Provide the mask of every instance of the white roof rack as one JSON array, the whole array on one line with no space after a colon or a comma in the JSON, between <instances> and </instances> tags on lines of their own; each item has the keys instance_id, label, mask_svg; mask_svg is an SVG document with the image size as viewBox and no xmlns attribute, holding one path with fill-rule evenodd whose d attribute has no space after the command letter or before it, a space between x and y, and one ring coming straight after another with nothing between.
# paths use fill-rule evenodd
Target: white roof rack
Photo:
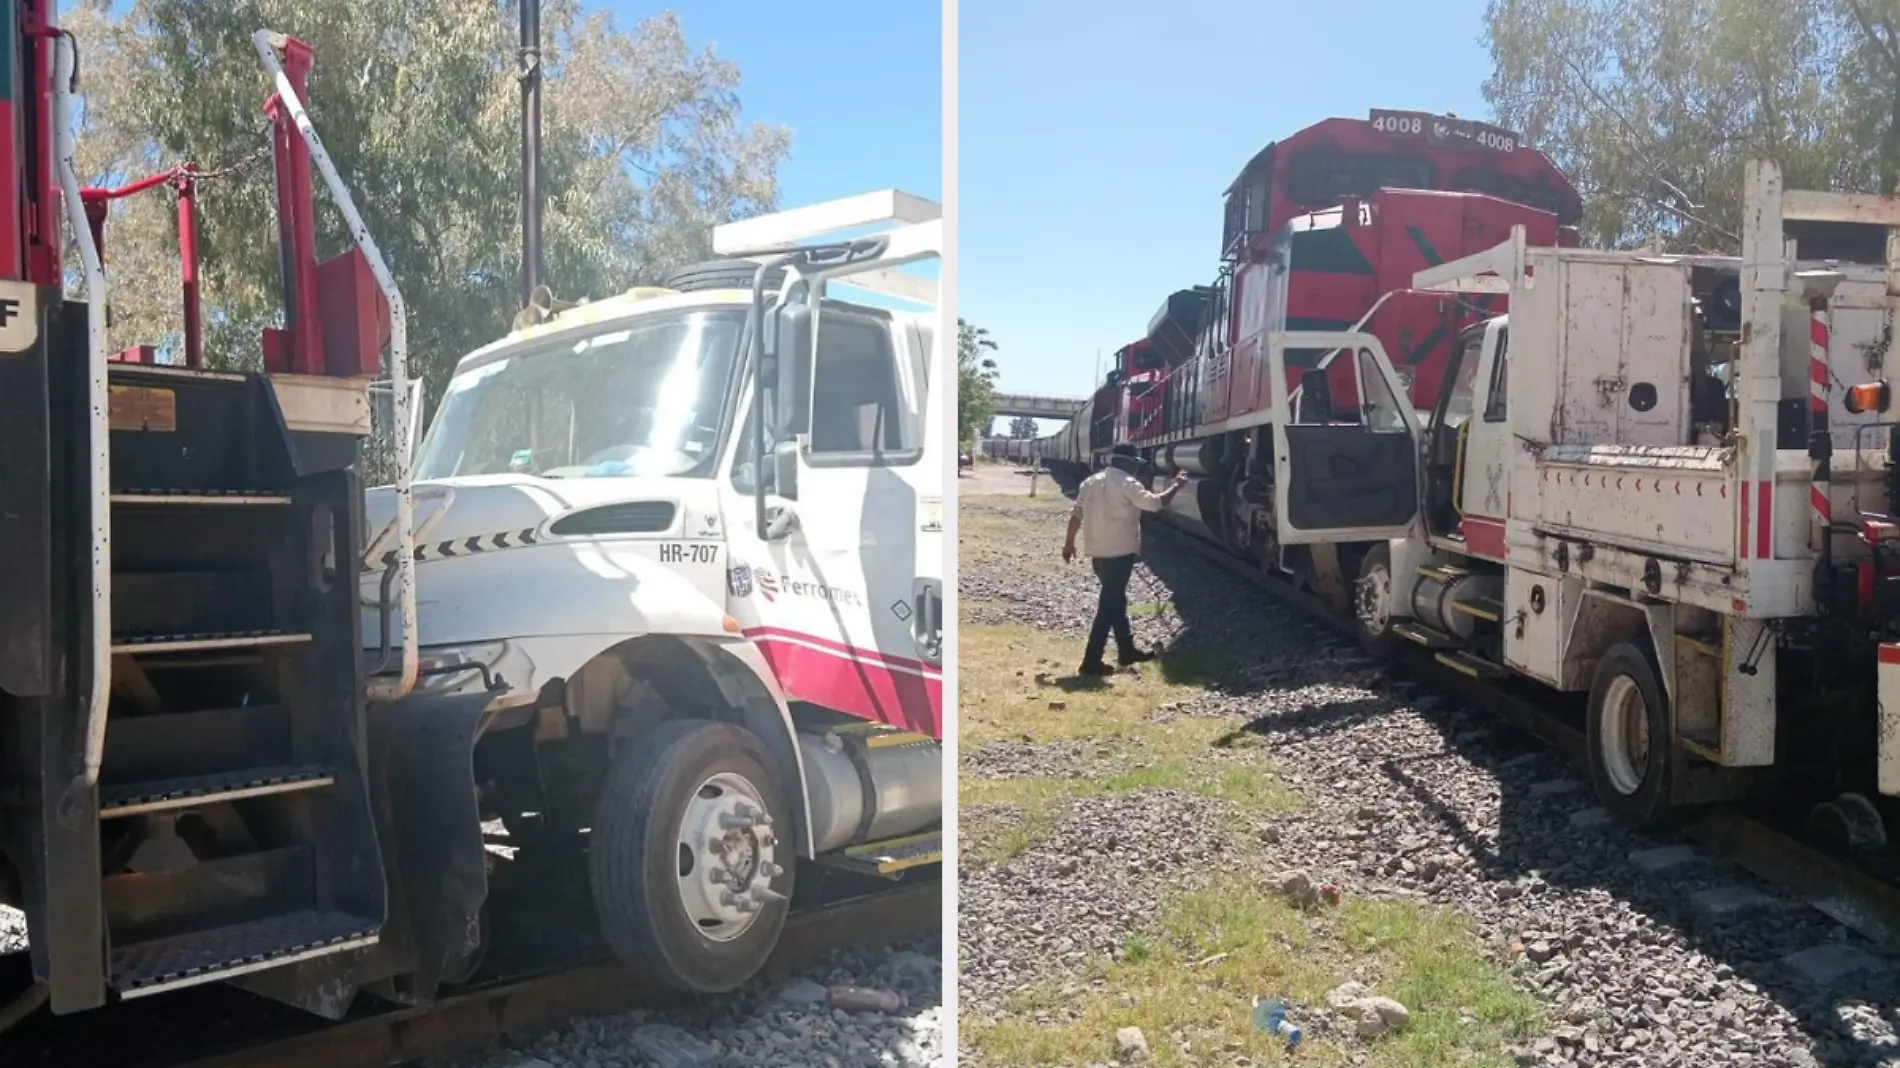
<instances>
[{"instance_id":1,"label":"white roof rack","mask_svg":"<svg viewBox=\"0 0 1900 1068\"><path fill-rule=\"evenodd\" d=\"M732 222L713 228L713 247L718 255L759 261L770 257L775 250L825 239L837 239L842 231L869 229L892 230L941 221L941 206L936 202L894 189L886 189ZM889 269L858 271L832 279L830 284L845 285L912 302L934 305L938 299L938 281Z\"/></svg>"}]
</instances>

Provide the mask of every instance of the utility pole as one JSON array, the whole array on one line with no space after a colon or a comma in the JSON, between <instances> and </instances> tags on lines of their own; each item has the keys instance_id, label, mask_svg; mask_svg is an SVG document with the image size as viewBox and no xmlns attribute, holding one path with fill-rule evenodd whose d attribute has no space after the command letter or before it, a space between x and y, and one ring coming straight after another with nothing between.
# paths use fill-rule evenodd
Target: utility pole
<instances>
[{"instance_id":1,"label":"utility pole","mask_svg":"<svg viewBox=\"0 0 1900 1068\"><path fill-rule=\"evenodd\" d=\"M523 229L522 302L526 308L532 301L534 291L541 281L542 205L540 174L541 146L541 94L542 74L539 19L540 0L517 0L520 4L520 43L518 57L521 98L522 157L521 218Z\"/></svg>"}]
</instances>

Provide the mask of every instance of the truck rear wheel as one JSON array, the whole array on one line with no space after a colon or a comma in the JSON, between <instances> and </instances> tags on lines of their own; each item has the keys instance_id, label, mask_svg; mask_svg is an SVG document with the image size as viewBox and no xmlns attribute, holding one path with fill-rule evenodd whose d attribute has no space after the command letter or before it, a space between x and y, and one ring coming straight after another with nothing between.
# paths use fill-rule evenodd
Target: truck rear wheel
<instances>
[{"instance_id":1,"label":"truck rear wheel","mask_svg":"<svg viewBox=\"0 0 1900 1068\"><path fill-rule=\"evenodd\" d=\"M776 767L757 736L730 724L677 719L659 724L638 738L617 757L599 797L590 836L589 859L594 905L602 934L620 962L641 978L665 987L700 994L727 992L755 976L774 948L787 916L795 863L779 834L789 834L789 808Z\"/></svg>"},{"instance_id":2,"label":"truck rear wheel","mask_svg":"<svg viewBox=\"0 0 1900 1068\"><path fill-rule=\"evenodd\" d=\"M1393 612L1393 579L1389 545L1383 543L1372 545L1361 560L1353 593L1354 633L1363 647L1376 658L1383 658L1391 654L1399 640L1391 629L1395 619Z\"/></svg>"},{"instance_id":3,"label":"truck rear wheel","mask_svg":"<svg viewBox=\"0 0 1900 1068\"><path fill-rule=\"evenodd\" d=\"M1586 732L1590 771L1597 799L1620 820L1637 829L1649 829L1668 823L1673 814L1669 780L1671 748L1669 712L1653 659L1645 646L1625 642L1612 647L1599 663L1590 692Z\"/></svg>"}]
</instances>

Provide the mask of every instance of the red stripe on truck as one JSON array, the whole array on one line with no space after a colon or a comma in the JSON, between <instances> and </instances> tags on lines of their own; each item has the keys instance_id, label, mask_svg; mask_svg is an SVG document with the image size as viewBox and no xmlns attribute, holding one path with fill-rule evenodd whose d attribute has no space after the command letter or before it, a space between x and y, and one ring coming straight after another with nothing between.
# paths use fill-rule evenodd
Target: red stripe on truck
<instances>
[{"instance_id":1,"label":"red stripe on truck","mask_svg":"<svg viewBox=\"0 0 1900 1068\"><path fill-rule=\"evenodd\" d=\"M756 643L788 698L808 702L864 719L942 739L942 671L918 660L895 657L805 633L769 628L751 628L743 633Z\"/></svg>"},{"instance_id":2,"label":"red stripe on truck","mask_svg":"<svg viewBox=\"0 0 1900 1068\"><path fill-rule=\"evenodd\" d=\"M1772 493L1774 484L1773 480L1757 483L1758 501L1756 525L1757 529L1756 556L1762 560L1773 559L1772 536Z\"/></svg>"}]
</instances>

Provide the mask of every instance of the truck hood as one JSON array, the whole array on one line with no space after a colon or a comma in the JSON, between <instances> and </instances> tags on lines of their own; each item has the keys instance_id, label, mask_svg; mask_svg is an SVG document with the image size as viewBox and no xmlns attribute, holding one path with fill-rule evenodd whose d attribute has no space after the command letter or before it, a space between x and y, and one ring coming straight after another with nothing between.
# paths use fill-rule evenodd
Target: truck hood
<instances>
[{"instance_id":1,"label":"truck hood","mask_svg":"<svg viewBox=\"0 0 1900 1068\"><path fill-rule=\"evenodd\" d=\"M726 598L724 534L715 484L701 480L619 478L552 480L506 474L413 484L413 506L417 551L418 642L422 647L554 635L721 634ZM368 491L365 510L370 536L360 581L364 644L375 647L381 634L378 607L382 577L395 558L395 491L382 487ZM391 631L400 631L400 617L392 611Z\"/></svg>"},{"instance_id":2,"label":"truck hood","mask_svg":"<svg viewBox=\"0 0 1900 1068\"><path fill-rule=\"evenodd\" d=\"M431 548L500 536L504 542L514 542L526 531L535 541L556 537L545 528L566 515L609 505L631 506L591 519L586 534L640 537L718 538L724 536L711 483L657 478L545 479L516 474L498 474L412 484L412 507L416 540L427 560ZM395 548L395 492L393 487L377 487L366 492L365 513L370 540L364 556L369 568L379 567L381 558ZM670 511L671 520L662 527L656 523ZM483 544L467 551L484 551L491 546Z\"/></svg>"}]
</instances>

